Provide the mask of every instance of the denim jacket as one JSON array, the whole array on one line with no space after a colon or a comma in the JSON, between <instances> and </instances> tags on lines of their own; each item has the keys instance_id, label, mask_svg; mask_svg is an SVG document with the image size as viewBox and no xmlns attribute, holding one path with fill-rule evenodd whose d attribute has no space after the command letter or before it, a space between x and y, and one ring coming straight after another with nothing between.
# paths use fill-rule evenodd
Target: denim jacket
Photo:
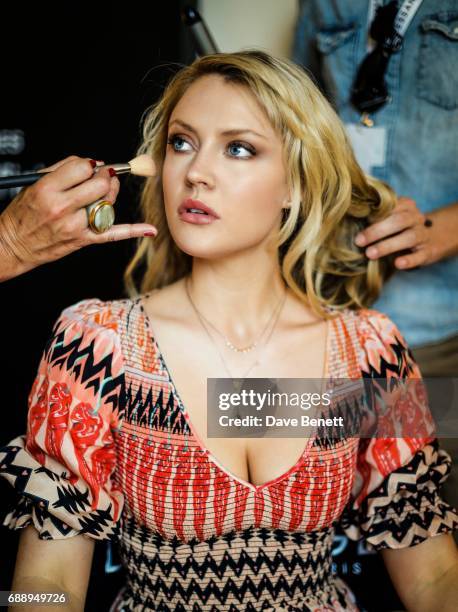
<instances>
[{"instance_id":1,"label":"denim jacket","mask_svg":"<svg viewBox=\"0 0 458 612\"><path fill-rule=\"evenodd\" d=\"M458 201L458 0L423 0L406 33L402 50L391 57L386 78L391 101L373 115L375 123L386 128L386 164L382 167L374 167L371 174L391 184L397 194L413 198L422 212L426 213ZM360 115L349 103L350 89L359 64L366 54L369 0L305 0L300 3L300 9L293 46L293 60L309 70L335 107L344 123L358 123ZM386 313L399 327L409 345L416 347L438 342L458 333L458 256L427 266L396 272L383 288L382 294L372 307Z\"/></svg>"}]
</instances>

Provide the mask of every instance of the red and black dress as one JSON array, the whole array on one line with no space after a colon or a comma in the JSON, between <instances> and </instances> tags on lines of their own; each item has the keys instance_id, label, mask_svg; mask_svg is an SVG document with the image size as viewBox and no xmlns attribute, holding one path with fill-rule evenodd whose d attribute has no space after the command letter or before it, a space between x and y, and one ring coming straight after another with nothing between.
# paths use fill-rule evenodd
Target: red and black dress
<instances>
[{"instance_id":1,"label":"red and black dress","mask_svg":"<svg viewBox=\"0 0 458 612\"><path fill-rule=\"evenodd\" d=\"M350 539L364 538L369 548L403 548L458 528L458 513L442 499L437 490L450 471L450 458L434 438L342 439L323 446L317 436L305 440L303 453L285 474L258 487L242 480L225 468L201 442L178 395L140 298L113 301L85 300L62 311L44 351L30 395L27 433L0 450L0 474L10 481L21 496L3 523L16 530L33 524L42 539L62 539L80 534L97 539L116 540L128 578L111 611L263 611L284 609L290 611L357 610L350 588L331 572L331 552L335 523L340 522ZM347 378L371 375L380 377L421 378L420 372L398 329L387 317L372 309L347 310L329 322L325 376ZM404 409L422 412L421 398Z\"/></svg>"}]
</instances>

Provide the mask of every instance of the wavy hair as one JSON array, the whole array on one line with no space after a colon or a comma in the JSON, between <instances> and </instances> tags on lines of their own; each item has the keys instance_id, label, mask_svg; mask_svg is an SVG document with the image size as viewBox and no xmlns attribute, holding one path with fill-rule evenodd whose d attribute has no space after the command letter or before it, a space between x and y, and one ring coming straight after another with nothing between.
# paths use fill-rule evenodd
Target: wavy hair
<instances>
[{"instance_id":1,"label":"wavy hair","mask_svg":"<svg viewBox=\"0 0 458 612\"><path fill-rule=\"evenodd\" d=\"M329 318L329 307L336 309L368 307L378 296L383 284L394 271L394 256L368 261L363 250L354 244L355 235L367 226L388 216L396 203L396 195L387 184L363 173L355 158L339 117L305 71L290 61L274 57L262 51L254 49L233 53L222 53L204 56L178 71L168 84L161 98L145 115L143 125L143 140L137 154L149 154L155 162L158 171L155 177L146 180L141 196L141 207L143 219L157 227L158 234L154 241L144 238L140 239L135 253L124 273L125 287L129 296L139 295L135 278L138 273L141 294L168 285L188 274L192 266L192 258L177 247L169 231L165 215L161 174L166 149L168 123L173 110L190 85L205 75L221 75L226 81L247 87L259 104L283 142L287 183L292 196L290 209L284 209L276 244L282 276L288 287L319 316Z\"/></svg>"}]
</instances>

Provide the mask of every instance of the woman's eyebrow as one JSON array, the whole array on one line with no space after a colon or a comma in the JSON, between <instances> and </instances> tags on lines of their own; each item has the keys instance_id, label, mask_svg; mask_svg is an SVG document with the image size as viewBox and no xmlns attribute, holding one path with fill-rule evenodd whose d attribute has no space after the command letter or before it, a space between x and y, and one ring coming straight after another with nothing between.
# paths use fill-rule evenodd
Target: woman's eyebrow
<instances>
[{"instance_id":1,"label":"woman's eyebrow","mask_svg":"<svg viewBox=\"0 0 458 612\"><path fill-rule=\"evenodd\" d=\"M246 128L235 128L223 131L220 135L227 136L231 136L238 135L244 133L251 133L259 137L268 140L267 136L261 134L253 130ZM197 135L197 130L187 123L179 119L174 119L169 125L169 127L176 123L185 129Z\"/></svg>"}]
</instances>

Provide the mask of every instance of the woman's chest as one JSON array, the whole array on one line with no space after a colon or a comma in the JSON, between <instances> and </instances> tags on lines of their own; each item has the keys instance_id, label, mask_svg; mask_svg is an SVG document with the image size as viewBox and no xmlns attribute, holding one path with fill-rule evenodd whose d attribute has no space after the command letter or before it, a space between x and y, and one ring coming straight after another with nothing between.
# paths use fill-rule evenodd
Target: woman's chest
<instances>
[{"instance_id":1,"label":"woman's chest","mask_svg":"<svg viewBox=\"0 0 458 612\"><path fill-rule=\"evenodd\" d=\"M177 538L187 542L195 538L200 541L230 533L254 528L311 531L331 526L340 516L349 498L354 477L358 439L347 439L328 444L315 438L303 441L303 455L294 465L285 467L285 472L258 486L231 473L219 460L200 445L186 427L186 418L182 418L180 433L175 415L170 420L162 419L164 424L169 422L171 428L133 424L125 421L116 436L117 462L115 480L125 497L125 516L133 516L137 522L169 539ZM271 463L280 459L272 453L265 458Z\"/></svg>"},{"instance_id":2,"label":"woman's chest","mask_svg":"<svg viewBox=\"0 0 458 612\"><path fill-rule=\"evenodd\" d=\"M314 436L285 438L215 437L207 435L208 416L211 409L207 402L207 378L228 378L227 365L234 377L240 377L251 364L251 354L246 354L244 364L236 364L237 354L225 361L216 348L200 334L188 335L176 325L156 325L159 318L156 313L155 332L143 337L140 349L145 358L129 361L130 348L125 348L127 401L125 416L117 431L116 442L118 457L115 481L126 497L125 511L142 524L169 538L177 537L186 541L193 538L202 539L252 527L311 530L330 525L339 517L350 494L356 458L357 440L340 440L328 446ZM284 343L272 342L270 350L264 350L252 374L256 378L322 378L328 350L331 326L321 324L308 329L302 336L298 332L283 337ZM149 342L152 350L145 352ZM133 340L129 345L140 345Z\"/></svg>"},{"instance_id":3,"label":"woman's chest","mask_svg":"<svg viewBox=\"0 0 458 612\"><path fill-rule=\"evenodd\" d=\"M241 355L195 339L187 345L192 347L192 357L188 351L178 349L172 336L165 327L161 328L161 356L165 374L170 381L173 392L193 437L200 447L211 454L214 461L229 474L242 481L259 487L280 477L297 464L306 449L307 439L296 430L292 436L285 427L281 432L282 437L278 437L278 431L270 430L276 435L265 435L263 431L248 427L238 434L239 429L227 427L216 436L209 433L209 422L215 425L223 415L209 379L228 378L231 374L234 379L245 380L244 387L250 387L250 378L253 378L253 394L257 379L313 379L315 387L322 379L325 366L327 342L327 325L323 323L310 328L306 333L285 335L268 349L250 352ZM240 417L249 414L255 416L257 411L250 405L236 407ZM269 409L265 408L262 413L263 423ZM304 391L311 383L304 381ZM245 388L246 395L251 390Z\"/></svg>"}]
</instances>

